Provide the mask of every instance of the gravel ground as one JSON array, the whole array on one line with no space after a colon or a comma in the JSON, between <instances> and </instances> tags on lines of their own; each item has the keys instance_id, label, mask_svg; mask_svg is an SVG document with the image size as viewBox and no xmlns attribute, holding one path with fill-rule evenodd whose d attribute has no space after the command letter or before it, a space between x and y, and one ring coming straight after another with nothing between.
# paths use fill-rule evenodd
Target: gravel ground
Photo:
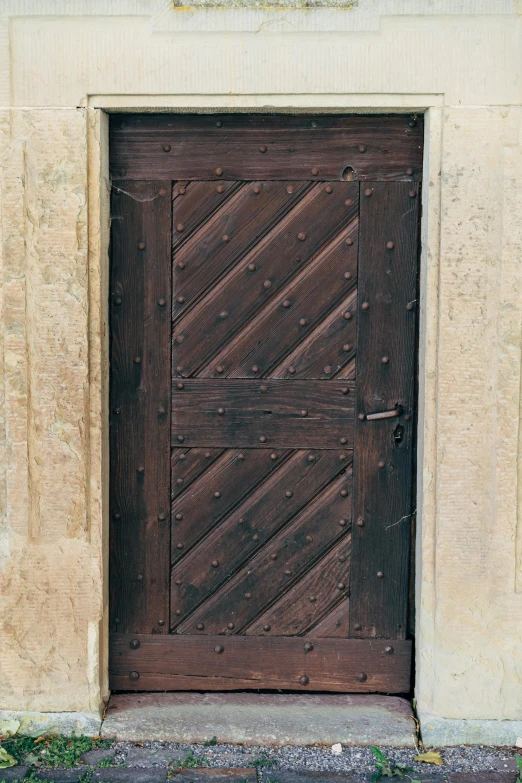
<instances>
[{"instance_id":1,"label":"gravel ground","mask_svg":"<svg viewBox=\"0 0 522 783\"><path fill-rule=\"evenodd\" d=\"M255 760L264 757L276 762L271 769L349 772L366 772L375 770L372 754L369 747L343 746L342 754L334 755L329 747L283 747L223 745L219 744L211 747L200 745L182 745L174 743L148 742L136 743L119 742L115 746L114 764L125 763L129 766L167 766L170 758L174 760L182 760L189 751L212 767L233 768L245 768ZM412 762L416 752L408 749L380 748L389 759L411 765L416 771L425 773L441 770L449 772L508 771L516 769L513 749L482 746L458 746L441 749L444 764L443 768ZM140 748L146 751L140 754Z\"/></svg>"}]
</instances>

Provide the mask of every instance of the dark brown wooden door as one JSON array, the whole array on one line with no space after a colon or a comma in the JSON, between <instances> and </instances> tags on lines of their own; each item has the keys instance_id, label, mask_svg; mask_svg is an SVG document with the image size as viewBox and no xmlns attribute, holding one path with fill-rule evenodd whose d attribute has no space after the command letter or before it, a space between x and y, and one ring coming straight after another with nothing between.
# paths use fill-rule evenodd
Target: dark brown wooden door
<instances>
[{"instance_id":1,"label":"dark brown wooden door","mask_svg":"<svg viewBox=\"0 0 522 783\"><path fill-rule=\"evenodd\" d=\"M411 516L417 268L417 237L422 124L407 118L175 117L115 117L111 132L113 182L111 301L111 688L123 690L193 690L266 689L405 692L410 688L411 648L407 627Z\"/></svg>"}]
</instances>

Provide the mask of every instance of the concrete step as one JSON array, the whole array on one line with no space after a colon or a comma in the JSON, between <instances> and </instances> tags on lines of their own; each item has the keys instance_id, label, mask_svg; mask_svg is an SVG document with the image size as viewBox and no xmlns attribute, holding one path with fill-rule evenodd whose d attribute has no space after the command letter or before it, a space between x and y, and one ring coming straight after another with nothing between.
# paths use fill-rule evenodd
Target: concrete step
<instances>
[{"instance_id":1,"label":"concrete step","mask_svg":"<svg viewBox=\"0 0 522 783\"><path fill-rule=\"evenodd\" d=\"M286 745L331 745L339 742L345 745L383 745L395 747L414 747L415 726L410 704L403 698L363 694L351 695L305 695L224 693L144 693L140 694L119 694L112 696L102 730L104 736L113 736L120 740L153 740L186 743L200 743L210 741L214 736L221 743L281 746Z\"/></svg>"}]
</instances>

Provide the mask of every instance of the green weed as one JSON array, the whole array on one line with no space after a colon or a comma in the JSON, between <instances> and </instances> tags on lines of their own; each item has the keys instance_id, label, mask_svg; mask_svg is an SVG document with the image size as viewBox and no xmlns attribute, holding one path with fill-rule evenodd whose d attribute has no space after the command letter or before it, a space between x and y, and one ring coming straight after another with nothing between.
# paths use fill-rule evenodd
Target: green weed
<instances>
[{"instance_id":1,"label":"green weed","mask_svg":"<svg viewBox=\"0 0 522 783\"><path fill-rule=\"evenodd\" d=\"M372 779L374 783L384 778L402 777L408 779L412 783L420 783L422 782L411 777L408 773L413 771L413 768L406 765L388 760L386 756L375 746L371 746L371 751L375 759L375 765L378 771L374 775Z\"/></svg>"},{"instance_id":2,"label":"green weed","mask_svg":"<svg viewBox=\"0 0 522 783\"><path fill-rule=\"evenodd\" d=\"M185 755L184 759L173 763L172 766L179 768L186 769L191 769L210 765L207 759L203 757L195 757L192 750L188 750Z\"/></svg>"},{"instance_id":3,"label":"green weed","mask_svg":"<svg viewBox=\"0 0 522 783\"><path fill-rule=\"evenodd\" d=\"M515 754L515 758L518 768L518 777L516 783L522 783L522 758L519 754Z\"/></svg>"},{"instance_id":4,"label":"green weed","mask_svg":"<svg viewBox=\"0 0 522 783\"><path fill-rule=\"evenodd\" d=\"M3 741L3 746L19 763L24 762L33 764L38 761L46 767L54 768L59 767L72 768L76 766L83 754L90 750L111 747L114 741L111 739L80 736L67 737L62 735L56 735L37 739L16 735Z\"/></svg>"},{"instance_id":5,"label":"green weed","mask_svg":"<svg viewBox=\"0 0 522 783\"><path fill-rule=\"evenodd\" d=\"M277 763L276 760L268 758L267 754L262 754L256 756L252 761L248 763L248 767L258 769L256 770L273 767Z\"/></svg>"},{"instance_id":6,"label":"green weed","mask_svg":"<svg viewBox=\"0 0 522 783\"><path fill-rule=\"evenodd\" d=\"M113 759L111 758L107 758L99 761L97 765L97 768L109 768L114 765L113 764Z\"/></svg>"}]
</instances>

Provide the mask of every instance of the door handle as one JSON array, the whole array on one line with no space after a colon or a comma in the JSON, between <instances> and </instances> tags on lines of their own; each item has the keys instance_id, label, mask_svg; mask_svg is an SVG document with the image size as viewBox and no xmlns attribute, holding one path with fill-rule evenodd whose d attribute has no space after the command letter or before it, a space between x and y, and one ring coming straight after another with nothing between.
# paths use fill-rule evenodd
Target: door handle
<instances>
[{"instance_id":1,"label":"door handle","mask_svg":"<svg viewBox=\"0 0 522 783\"><path fill-rule=\"evenodd\" d=\"M398 406L398 407L392 410L381 412L372 413L365 416L368 421L377 420L391 418L400 416L403 412L402 406Z\"/></svg>"}]
</instances>

